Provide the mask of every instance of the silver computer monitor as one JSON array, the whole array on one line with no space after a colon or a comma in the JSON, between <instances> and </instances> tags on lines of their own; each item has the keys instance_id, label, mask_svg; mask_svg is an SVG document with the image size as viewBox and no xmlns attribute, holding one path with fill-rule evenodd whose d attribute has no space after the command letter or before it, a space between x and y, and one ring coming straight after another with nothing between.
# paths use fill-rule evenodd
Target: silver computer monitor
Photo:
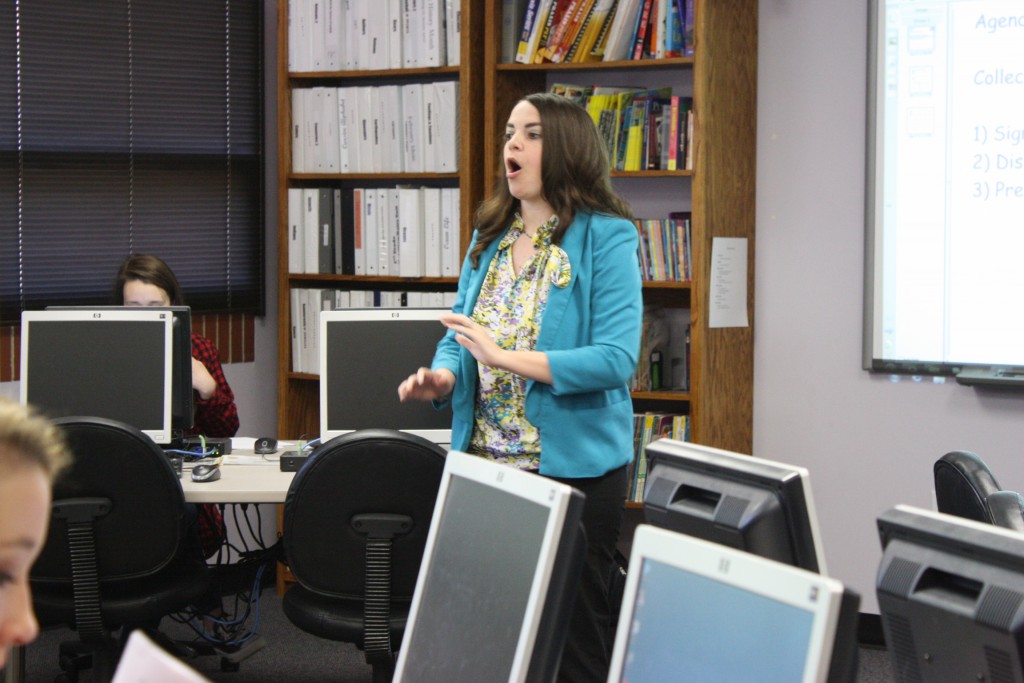
<instances>
[{"instance_id":1,"label":"silver computer monitor","mask_svg":"<svg viewBox=\"0 0 1024 683\"><path fill-rule=\"evenodd\" d=\"M639 525L634 536L608 683L645 683L725 681L732 683L813 683L829 680L846 680L849 676L849 661L833 666L833 652L847 652L854 641L857 600L837 580L715 543L647 525Z\"/></svg>"},{"instance_id":2,"label":"silver computer monitor","mask_svg":"<svg viewBox=\"0 0 1024 683\"><path fill-rule=\"evenodd\" d=\"M413 433L439 444L450 444L452 415L450 408L440 409L425 401L398 401L397 386L419 367L430 366L438 343L446 330L438 320L448 309L368 308L325 311L320 313L320 436L323 443L337 436L360 429L387 428Z\"/></svg>"},{"instance_id":3,"label":"silver computer monitor","mask_svg":"<svg viewBox=\"0 0 1024 683\"><path fill-rule=\"evenodd\" d=\"M172 425L175 430L190 430L194 425L194 403L192 377L192 355L191 310L189 306L168 306L164 307L146 306L147 310L170 311L173 316L173 367L172 390ZM118 310L136 310L138 307L118 306L64 305L48 306L46 310L74 310L107 312Z\"/></svg>"},{"instance_id":4,"label":"silver computer monitor","mask_svg":"<svg viewBox=\"0 0 1024 683\"><path fill-rule=\"evenodd\" d=\"M117 420L137 428L159 444L170 444L172 435L173 314L170 310L135 309L26 311L22 313L20 398L22 402L34 405L51 417L94 416Z\"/></svg>"},{"instance_id":5,"label":"silver computer monitor","mask_svg":"<svg viewBox=\"0 0 1024 683\"><path fill-rule=\"evenodd\" d=\"M454 450L448 454L394 678L395 683L553 682L558 668L583 559L585 540L579 522L584 496L565 484Z\"/></svg>"}]
</instances>

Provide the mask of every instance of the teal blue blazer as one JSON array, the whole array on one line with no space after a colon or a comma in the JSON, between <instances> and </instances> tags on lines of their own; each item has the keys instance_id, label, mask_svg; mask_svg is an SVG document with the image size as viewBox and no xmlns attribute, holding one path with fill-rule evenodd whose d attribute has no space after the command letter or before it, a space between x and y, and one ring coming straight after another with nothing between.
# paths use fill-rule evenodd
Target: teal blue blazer
<instances>
[{"instance_id":1,"label":"teal blue blazer","mask_svg":"<svg viewBox=\"0 0 1024 683\"><path fill-rule=\"evenodd\" d=\"M572 277L566 288L551 286L535 349L547 353L554 383L526 381L526 416L541 434L541 474L557 477L579 478L600 476L631 461L633 453L633 408L627 384L637 365L643 308L638 254L638 231L632 222L619 217L581 212L576 215L559 246L568 254ZM474 425L475 396L478 377L477 360L457 343L451 330L440 340L431 368L447 368L457 379L450 399L453 412L452 449L467 450ZM488 268L501 239L496 239L483 252L475 269L468 259L463 263L453 312L471 315Z\"/></svg>"}]
</instances>

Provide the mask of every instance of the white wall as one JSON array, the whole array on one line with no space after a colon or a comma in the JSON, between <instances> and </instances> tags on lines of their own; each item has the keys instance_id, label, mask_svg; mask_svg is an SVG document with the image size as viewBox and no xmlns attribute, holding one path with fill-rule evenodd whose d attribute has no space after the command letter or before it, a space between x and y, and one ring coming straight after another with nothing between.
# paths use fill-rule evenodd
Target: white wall
<instances>
[{"instance_id":1,"label":"white wall","mask_svg":"<svg viewBox=\"0 0 1024 683\"><path fill-rule=\"evenodd\" d=\"M754 454L809 467L830 573L862 592L862 612L878 612L873 583L880 552L874 521L880 512L898 503L932 507L932 463L953 448L974 450L986 460L1004 488L1024 491L1024 471L1018 459L1024 450L1024 393L1011 393L905 379L897 383L861 370L867 0L760 0L755 337Z\"/></svg>"}]
</instances>

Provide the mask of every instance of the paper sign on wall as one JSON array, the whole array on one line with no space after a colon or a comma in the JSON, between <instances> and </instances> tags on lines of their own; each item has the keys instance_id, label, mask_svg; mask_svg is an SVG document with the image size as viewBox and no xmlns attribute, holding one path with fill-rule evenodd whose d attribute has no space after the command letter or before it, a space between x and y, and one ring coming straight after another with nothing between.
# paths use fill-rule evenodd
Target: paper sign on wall
<instances>
[{"instance_id":1,"label":"paper sign on wall","mask_svg":"<svg viewBox=\"0 0 1024 683\"><path fill-rule=\"evenodd\" d=\"M709 303L709 328L745 327L749 325L747 313L747 238L715 237L712 244Z\"/></svg>"}]
</instances>

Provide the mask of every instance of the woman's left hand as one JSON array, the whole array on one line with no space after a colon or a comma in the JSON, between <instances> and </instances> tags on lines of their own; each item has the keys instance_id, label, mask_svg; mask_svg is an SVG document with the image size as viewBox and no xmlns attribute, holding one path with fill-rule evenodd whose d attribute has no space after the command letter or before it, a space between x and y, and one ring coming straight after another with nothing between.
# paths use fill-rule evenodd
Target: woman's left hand
<instances>
[{"instance_id":1,"label":"woman's left hand","mask_svg":"<svg viewBox=\"0 0 1024 683\"><path fill-rule=\"evenodd\" d=\"M469 351L478 362L488 366L499 367L499 358L504 352L492 338L487 329L476 323L467 316L460 314L444 314L440 319L443 325L456 333L455 338L458 343Z\"/></svg>"}]
</instances>

